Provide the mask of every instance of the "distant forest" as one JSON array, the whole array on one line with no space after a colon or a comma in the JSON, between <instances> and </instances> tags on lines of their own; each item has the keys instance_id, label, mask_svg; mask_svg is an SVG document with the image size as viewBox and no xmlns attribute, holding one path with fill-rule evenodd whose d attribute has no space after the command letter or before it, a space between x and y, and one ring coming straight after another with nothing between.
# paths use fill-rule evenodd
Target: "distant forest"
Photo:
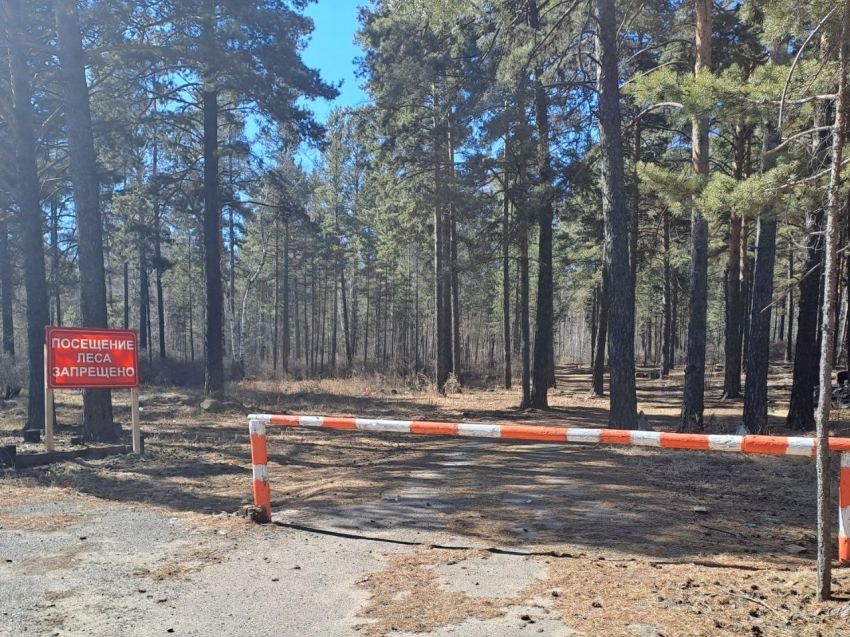
<instances>
[{"instance_id":1,"label":"distant forest","mask_svg":"<svg viewBox=\"0 0 850 637\"><path fill-rule=\"evenodd\" d=\"M137 328L148 381L183 382L202 368L206 393L217 394L246 375L307 378L378 373L402 376L440 390L483 378L521 389L518 407L546 408L556 364L575 363L593 367L592 393L611 396L610 427L633 428L637 417L635 366L648 366L664 377L677 367L686 369L680 431L703 430L706 369L722 363L724 395L743 399L743 422L751 432L763 432L767 421L767 380L771 353L794 364L789 428L815 429L816 386L831 383L833 367L848 363L850 275L846 140L850 4L824 0L796 4L784 0L615 2L611 0L374 0L360 10L358 74L371 99L359 108L334 110L325 124L315 121L309 100L334 100L338 91L300 58L313 27L302 0L0 0L0 299L4 384L29 382L29 431L43 424L43 337L45 324ZM109 392L85 391L84 428L89 439L109 439L113 434Z\"/></svg>"}]
</instances>

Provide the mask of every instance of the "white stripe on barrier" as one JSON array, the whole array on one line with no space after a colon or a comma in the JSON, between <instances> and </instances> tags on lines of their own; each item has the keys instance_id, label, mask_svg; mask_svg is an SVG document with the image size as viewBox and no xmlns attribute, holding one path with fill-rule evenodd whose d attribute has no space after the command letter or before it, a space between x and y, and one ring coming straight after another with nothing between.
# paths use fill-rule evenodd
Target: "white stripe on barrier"
<instances>
[{"instance_id":1,"label":"white stripe on barrier","mask_svg":"<svg viewBox=\"0 0 850 637\"><path fill-rule=\"evenodd\" d=\"M269 471L267 465L252 465L253 476L253 480L256 481L267 483L269 482Z\"/></svg>"},{"instance_id":2,"label":"white stripe on barrier","mask_svg":"<svg viewBox=\"0 0 850 637\"><path fill-rule=\"evenodd\" d=\"M299 416L299 425L306 427L322 427L324 422L324 416Z\"/></svg>"},{"instance_id":3,"label":"white stripe on barrier","mask_svg":"<svg viewBox=\"0 0 850 637\"><path fill-rule=\"evenodd\" d=\"M359 430L367 431L407 433L410 433L410 428L412 421L377 420L375 419L361 419L359 418L355 420L355 427Z\"/></svg>"},{"instance_id":4,"label":"white stripe on barrier","mask_svg":"<svg viewBox=\"0 0 850 637\"><path fill-rule=\"evenodd\" d=\"M266 435L266 422L261 420L252 419L249 423L249 433L253 435Z\"/></svg>"},{"instance_id":5,"label":"white stripe on barrier","mask_svg":"<svg viewBox=\"0 0 850 637\"><path fill-rule=\"evenodd\" d=\"M257 421L270 422L273 415L267 414L249 414L248 417L249 421L252 420Z\"/></svg>"},{"instance_id":6,"label":"white stripe on barrier","mask_svg":"<svg viewBox=\"0 0 850 637\"><path fill-rule=\"evenodd\" d=\"M572 428L568 429L566 438L568 442L600 443L601 429Z\"/></svg>"},{"instance_id":7,"label":"white stripe on barrier","mask_svg":"<svg viewBox=\"0 0 850 637\"><path fill-rule=\"evenodd\" d=\"M496 438L501 438L501 426L497 425L472 423L462 423L458 425L458 435L461 436L475 437Z\"/></svg>"},{"instance_id":8,"label":"white stripe on barrier","mask_svg":"<svg viewBox=\"0 0 850 637\"><path fill-rule=\"evenodd\" d=\"M631 444L639 446L661 447L661 432L639 431L631 431Z\"/></svg>"},{"instance_id":9,"label":"white stripe on barrier","mask_svg":"<svg viewBox=\"0 0 850 637\"><path fill-rule=\"evenodd\" d=\"M788 447L785 455L795 455L810 456L814 455L816 445L816 441L814 438L792 437L788 437Z\"/></svg>"},{"instance_id":10,"label":"white stripe on barrier","mask_svg":"<svg viewBox=\"0 0 850 637\"><path fill-rule=\"evenodd\" d=\"M708 449L714 451L718 451L741 452L742 449L743 437L734 435L720 435L708 434Z\"/></svg>"}]
</instances>

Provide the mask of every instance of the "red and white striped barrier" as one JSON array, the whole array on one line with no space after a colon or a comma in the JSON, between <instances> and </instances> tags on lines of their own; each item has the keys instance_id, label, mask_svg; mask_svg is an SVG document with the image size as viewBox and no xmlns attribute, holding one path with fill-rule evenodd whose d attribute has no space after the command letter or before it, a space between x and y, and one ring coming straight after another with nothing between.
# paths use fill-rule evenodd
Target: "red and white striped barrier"
<instances>
[{"instance_id":1,"label":"red and white striped barrier","mask_svg":"<svg viewBox=\"0 0 850 637\"><path fill-rule=\"evenodd\" d=\"M782 436L687 434L647 431L465 423L315 416L253 414L248 416L253 468L255 505L261 512L260 519L271 520L271 508L266 438L266 425L403 434L438 435L558 443L581 443L626 445L687 450L736 452L752 454L785 455L814 457L817 447L815 438ZM841 562L850 561L850 438L829 438L829 450L841 453L841 473L839 495L839 558Z\"/></svg>"}]
</instances>

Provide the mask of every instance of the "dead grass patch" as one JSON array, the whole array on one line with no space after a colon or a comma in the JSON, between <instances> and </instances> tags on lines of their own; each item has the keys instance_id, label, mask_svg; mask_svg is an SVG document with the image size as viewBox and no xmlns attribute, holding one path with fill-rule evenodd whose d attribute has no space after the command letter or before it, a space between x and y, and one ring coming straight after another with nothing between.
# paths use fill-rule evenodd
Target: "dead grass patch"
<instances>
[{"instance_id":1,"label":"dead grass patch","mask_svg":"<svg viewBox=\"0 0 850 637\"><path fill-rule=\"evenodd\" d=\"M371 594L370 602L357 616L365 621L358 625L359 632L369 637L379 637L395 631L419 633L431 631L444 626L449 626L471 618L488 619L503 615L502 606L505 600L496 600L470 597L464 593L447 591L439 587L433 566L448 560L461 561L480 554L476 551L441 551L392 556L381 571L371 574L357 585Z\"/></svg>"},{"instance_id":2,"label":"dead grass patch","mask_svg":"<svg viewBox=\"0 0 850 637\"><path fill-rule=\"evenodd\" d=\"M438 585L432 565L483 557L480 551L433 551L392 557L383 569L357 584L373 596L357 617L365 621L357 627L362 634L373 637L397 632L428 632L474 618L484 620L502 616L507 606L533 607L527 626L516 626L533 630L533 622L556 616L567 627L588 636L633 637L641 628L676 637L703 637L726 635L836 637L850 635L850 575L839 569L835 579L835 601L820 603L814 601L815 572L797 563L789 566L722 555L703 563L686 562L676 563L638 559L619 553L608 556L580 555L565 559L536 558L544 562L547 578L531 584L514 597L496 600L447 591Z\"/></svg>"},{"instance_id":3,"label":"dead grass patch","mask_svg":"<svg viewBox=\"0 0 850 637\"><path fill-rule=\"evenodd\" d=\"M53 532L70 528L79 524L84 516L78 513L48 514L22 514L15 515L0 511L0 530Z\"/></svg>"},{"instance_id":4,"label":"dead grass patch","mask_svg":"<svg viewBox=\"0 0 850 637\"><path fill-rule=\"evenodd\" d=\"M165 563L152 569L144 568L134 572L134 576L160 581L189 580L191 574L196 573L211 565L224 562L224 556L218 551L207 548L197 548L184 553L168 556Z\"/></svg>"},{"instance_id":5,"label":"dead grass patch","mask_svg":"<svg viewBox=\"0 0 850 637\"><path fill-rule=\"evenodd\" d=\"M63 547L57 554L28 558L15 562L15 567L24 575L34 577L41 577L50 575L59 570L70 570L82 563L81 553L96 551L98 543L80 541L80 542Z\"/></svg>"}]
</instances>

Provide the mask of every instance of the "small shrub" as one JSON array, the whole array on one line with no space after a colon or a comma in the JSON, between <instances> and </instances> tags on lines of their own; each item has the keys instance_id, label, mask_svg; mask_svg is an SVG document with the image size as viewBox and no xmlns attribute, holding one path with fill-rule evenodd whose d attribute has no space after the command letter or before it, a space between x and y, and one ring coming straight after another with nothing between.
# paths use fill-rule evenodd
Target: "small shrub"
<instances>
[{"instance_id":1,"label":"small shrub","mask_svg":"<svg viewBox=\"0 0 850 637\"><path fill-rule=\"evenodd\" d=\"M6 354L0 355L0 399L4 400L8 400L19 395L23 386L27 379L26 366L23 361L16 361Z\"/></svg>"}]
</instances>

